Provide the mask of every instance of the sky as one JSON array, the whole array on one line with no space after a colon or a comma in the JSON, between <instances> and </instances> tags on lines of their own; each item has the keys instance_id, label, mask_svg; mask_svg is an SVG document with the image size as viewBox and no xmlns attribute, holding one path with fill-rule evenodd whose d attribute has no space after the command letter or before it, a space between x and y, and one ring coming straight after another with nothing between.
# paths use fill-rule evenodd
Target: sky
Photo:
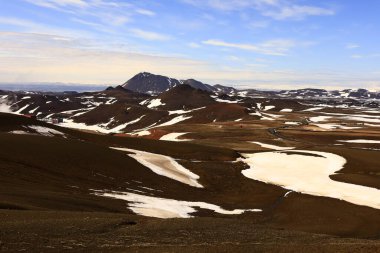
<instances>
[{"instance_id":1,"label":"sky","mask_svg":"<svg viewBox=\"0 0 380 253\"><path fill-rule=\"evenodd\" d=\"M14 0L0 0L0 83L39 83L52 82L99 85L115 85L122 84L137 73L145 71L181 79L193 78L211 84L231 85L238 88L287 89L312 87L329 89L356 88L360 87L380 91L380 17L378 13L380 1L376 0L212 0Z\"/></svg>"}]
</instances>

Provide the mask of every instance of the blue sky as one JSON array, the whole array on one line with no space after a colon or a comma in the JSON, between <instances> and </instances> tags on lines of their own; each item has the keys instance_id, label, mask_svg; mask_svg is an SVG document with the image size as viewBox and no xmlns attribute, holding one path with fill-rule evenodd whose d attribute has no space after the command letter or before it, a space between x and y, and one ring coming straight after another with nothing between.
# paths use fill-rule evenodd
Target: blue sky
<instances>
[{"instance_id":1,"label":"blue sky","mask_svg":"<svg viewBox=\"0 0 380 253\"><path fill-rule=\"evenodd\" d=\"M166 0L159 1L147 0L130 1L80 0L0 0L0 82L57 82L87 84L121 84L139 71L148 71L181 79L194 78L213 84L219 83L244 88L277 89L312 87L319 87L331 89L363 87L371 89L380 89L380 20L378 13L380 2L375 0L362 1L350 0Z\"/></svg>"}]
</instances>

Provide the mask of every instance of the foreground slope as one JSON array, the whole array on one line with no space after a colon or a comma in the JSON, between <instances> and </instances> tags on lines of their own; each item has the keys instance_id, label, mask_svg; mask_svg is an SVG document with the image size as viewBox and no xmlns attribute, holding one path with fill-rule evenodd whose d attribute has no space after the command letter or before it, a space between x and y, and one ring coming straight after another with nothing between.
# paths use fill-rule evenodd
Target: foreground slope
<instances>
[{"instance_id":1,"label":"foreground slope","mask_svg":"<svg viewBox=\"0 0 380 253\"><path fill-rule=\"evenodd\" d=\"M274 145L290 145L336 153L350 159L346 172L334 176L334 180L355 181L365 185L370 183L371 174L366 174L367 180L355 175L355 151L339 147L319 148L303 141L296 133L297 128L278 130L286 137L293 134L298 142L285 139L279 144L267 130L268 125L258 125L238 122L191 125L194 141L188 142L174 142L94 134L60 127L17 115L0 114L0 177L0 215L7 221L0 224L3 249L19 250L23 248L41 250L52 247L58 250L63 248L88 249L97 251L123 249L139 250L176 251L186 245L186 250L199 250L198 243L207 243L207 250L237 250L248 251L254 249L278 249L290 239L296 243L289 247L289 251L308 249L326 250L325 246L316 246L324 242L329 250L351 248L369 250L376 250L380 220L380 213L377 209L353 204L334 198L321 197L301 194L245 177L242 172L250 168L241 159L240 151L254 153L269 150L247 141L270 142ZM196 176L197 183L203 187L196 187L172 176L161 163L159 172L147 163L141 163L133 154L134 150L174 158L177 164ZM371 151L361 150L369 159L368 170L378 168L378 161L370 155ZM189 220L175 219L161 220L149 217L196 217ZM168 126L164 129L178 131L182 126ZM236 146L231 149L217 146ZM168 203L165 205L154 205L154 203ZM178 236L178 230L184 231L182 235ZM49 238L44 241L37 238ZM219 248L222 243L226 248Z\"/></svg>"}]
</instances>

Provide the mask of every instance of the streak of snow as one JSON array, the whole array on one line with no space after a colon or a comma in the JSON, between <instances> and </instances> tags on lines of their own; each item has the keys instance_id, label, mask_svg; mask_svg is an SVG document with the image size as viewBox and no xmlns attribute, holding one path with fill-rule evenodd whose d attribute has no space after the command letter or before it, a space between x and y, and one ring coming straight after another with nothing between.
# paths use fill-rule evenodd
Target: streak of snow
<instances>
[{"instance_id":1,"label":"streak of snow","mask_svg":"<svg viewBox=\"0 0 380 253\"><path fill-rule=\"evenodd\" d=\"M112 132L119 132L123 129L127 127L128 125L132 125L138 122L144 117L146 116L144 115L141 116L141 117L129 122L123 124L109 130L107 131Z\"/></svg>"},{"instance_id":2,"label":"streak of snow","mask_svg":"<svg viewBox=\"0 0 380 253\"><path fill-rule=\"evenodd\" d=\"M188 133L189 132L184 132L186 133L170 133L165 135L160 138L160 140L169 141L181 142L184 141L191 141L191 139L178 139L178 137L182 136Z\"/></svg>"},{"instance_id":3,"label":"streak of snow","mask_svg":"<svg viewBox=\"0 0 380 253\"><path fill-rule=\"evenodd\" d=\"M186 120L192 118L192 116L185 116L181 115L181 116L176 117L167 122L161 124L154 127L159 127L173 125Z\"/></svg>"},{"instance_id":4,"label":"streak of snow","mask_svg":"<svg viewBox=\"0 0 380 253\"><path fill-rule=\"evenodd\" d=\"M37 111L40 106L37 106L37 107L29 111L29 113L33 114L34 112L35 114L36 109Z\"/></svg>"},{"instance_id":5,"label":"streak of snow","mask_svg":"<svg viewBox=\"0 0 380 253\"><path fill-rule=\"evenodd\" d=\"M15 112L15 114L19 114L28 107L29 107L29 104L26 105L18 110L18 111Z\"/></svg>"},{"instance_id":6,"label":"streak of snow","mask_svg":"<svg viewBox=\"0 0 380 253\"><path fill-rule=\"evenodd\" d=\"M127 126L130 125L134 124L141 120L145 115L141 116L141 117L129 122L122 124L111 129L106 129L103 124L95 125L87 125L84 123L77 123L70 119L65 119L63 123L59 123L59 125L63 127L79 129L84 130L94 131L107 134L110 133L118 133Z\"/></svg>"},{"instance_id":7,"label":"streak of snow","mask_svg":"<svg viewBox=\"0 0 380 253\"><path fill-rule=\"evenodd\" d=\"M216 103L217 102L224 103L238 103L242 100L229 100L217 98L215 98Z\"/></svg>"},{"instance_id":8,"label":"streak of snow","mask_svg":"<svg viewBox=\"0 0 380 253\"><path fill-rule=\"evenodd\" d=\"M353 127L345 126L337 124L328 124L324 123L326 124L312 124L320 128L328 130L337 129L352 130L356 129L360 129L362 127Z\"/></svg>"},{"instance_id":9,"label":"streak of snow","mask_svg":"<svg viewBox=\"0 0 380 253\"><path fill-rule=\"evenodd\" d=\"M274 145L262 143L260 142L249 142L255 144L256 144L264 148L275 150L288 150L296 148L294 147L282 147Z\"/></svg>"},{"instance_id":10,"label":"streak of snow","mask_svg":"<svg viewBox=\"0 0 380 253\"><path fill-rule=\"evenodd\" d=\"M207 107L199 107L201 108L191 109L193 110L189 110L185 111L187 110L182 110L168 111L169 113L169 115L176 114L185 114L195 111L200 110L205 108Z\"/></svg>"},{"instance_id":11,"label":"streak of snow","mask_svg":"<svg viewBox=\"0 0 380 253\"><path fill-rule=\"evenodd\" d=\"M144 131L134 132L135 135L140 136L146 136L151 134L151 132L146 130L142 130Z\"/></svg>"},{"instance_id":12,"label":"streak of snow","mask_svg":"<svg viewBox=\"0 0 380 253\"><path fill-rule=\"evenodd\" d=\"M203 188L203 186L198 182L199 176L193 173L178 163L171 157L132 149L122 148L118 148L112 147L112 149L128 152L135 153L128 155L140 163L159 175L164 176L191 186L199 188Z\"/></svg>"},{"instance_id":13,"label":"streak of snow","mask_svg":"<svg viewBox=\"0 0 380 253\"><path fill-rule=\"evenodd\" d=\"M372 140L360 139L356 139L354 140L338 140L338 142L354 143L365 144L380 144L380 140Z\"/></svg>"},{"instance_id":14,"label":"streak of snow","mask_svg":"<svg viewBox=\"0 0 380 253\"><path fill-rule=\"evenodd\" d=\"M40 126L35 125L31 125L27 127L30 128L34 130L40 134L46 136L52 137L56 135L64 136L64 133L61 132L51 128Z\"/></svg>"},{"instance_id":15,"label":"streak of snow","mask_svg":"<svg viewBox=\"0 0 380 253\"><path fill-rule=\"evenodd\" d=\"M333 117L325 116L317 116L315 117L311 117L310 120L312 122L320 122L328 120L329 119Z\"/></svg>"},{"instance_id":16,"label":"streak of snow","mask_svg":"<svg viewBox=\"0 0 380 253\"><path fill-rule=\"evenodd\" d=\"M124 200L129 202L128 204L128 208L137 214L150 217L163 218L163 219L172 218L189 218L194 217L190 214L197 212L197 208L211 210L217 213L229 215L236 215L241 214L248 211L253 212L261 212L261 209L237 209L229 211L222 208L216 205L203 202L195 202L183 201L171 199L148 196L133 193L123 192L116 192L106 193L97 191L94 195Z\"/></svg>"},{"instance_id":17,"label":"streak of snow","mask_svg":"<svg viewBox=\"0 0 380 253\"><path fill-rule=\"evenodd\" d=\"M275 106L271 105L267 105L269 106L265 106L263 110L263 111L267 111L275 108Z\"/></svg>"},{"instance_id":18,"label":"streak of snow","mask_svg":"<svg viewBox=\"0 0 380 253\"><path fill-rule=\"evenodd\" d=\"M299 125L302 123L298 122L285 122L286 125Z\"/></svg>"},{"instance_id":19,"label":"streak of snow","mask_svg":"<svg viewBox=\"0 0 380 253\"><path fill-rule=\"evenodd\" d=\"M321 110L325 108L323 107L313 107L315 108L311 108L303 110L303 112L307 112Z\"/></svg>"}]
</instances>

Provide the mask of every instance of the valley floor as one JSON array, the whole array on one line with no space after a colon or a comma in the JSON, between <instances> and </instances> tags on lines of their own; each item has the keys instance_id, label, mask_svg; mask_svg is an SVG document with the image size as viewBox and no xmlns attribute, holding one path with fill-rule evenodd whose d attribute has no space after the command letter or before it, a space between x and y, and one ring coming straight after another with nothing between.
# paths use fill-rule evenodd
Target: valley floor
<instances>
[{"instance_id":1,"label":"valley floor","mask_svg":"<svg viewBox=\"0 0 380 253\"><path fill-rule=\"evenodd\" d=\"M114 213L83 212L41 211L9 211L1 210L0 215L0 252L60 252L65 251L88 252L238 252L380 252L380 241L374 240L352 239L272 228L254 223L251 220L212 218L172 219L167 220L150 218L139 216Z\"/></svg>"},{"instance_id":2,"label":"valley floor","mask_svg":"<svg viewBox=\"0 0 380 253\"><path fill-rule=\"evenodd\" d=\"M269 113L263 110L255 112L267 116L243 118L236 120L213 121L208 123L191 122L163 125L147 130L144 136L108 134L76 130L13 114L0 114L0 252L61 252L66 250L84 252L380 252L380 204L378 198L380 190L379 130L380 114L378 110L324 107L313 110L295 107L293 112L280 110Z\"/></svg>"}]
</instances>

